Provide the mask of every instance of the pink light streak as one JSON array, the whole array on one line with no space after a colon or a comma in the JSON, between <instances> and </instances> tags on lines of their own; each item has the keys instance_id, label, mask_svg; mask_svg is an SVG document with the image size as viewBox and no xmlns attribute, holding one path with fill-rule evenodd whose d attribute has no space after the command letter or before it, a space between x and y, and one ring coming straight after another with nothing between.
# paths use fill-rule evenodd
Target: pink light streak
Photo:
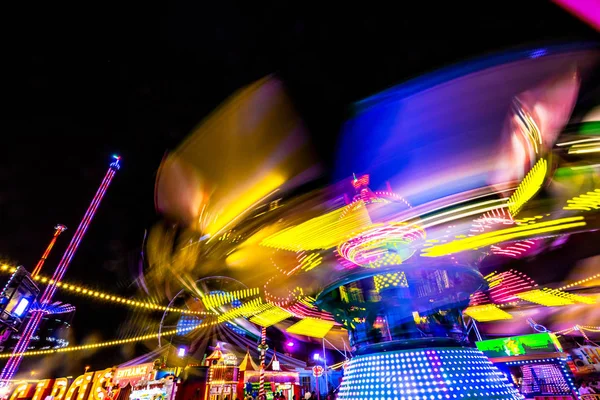
<instances>
[{"instance_id":1,"label":"pink light streak","mask_svg":"<svg viewBox=\"0 0 600 400\"><path fill-rule=\"evenodd\" d=\"M558 4L573 14L586 22L596 29L600 31L600 0L554 0L554 2Z\"/></svg>"}]
</instances>

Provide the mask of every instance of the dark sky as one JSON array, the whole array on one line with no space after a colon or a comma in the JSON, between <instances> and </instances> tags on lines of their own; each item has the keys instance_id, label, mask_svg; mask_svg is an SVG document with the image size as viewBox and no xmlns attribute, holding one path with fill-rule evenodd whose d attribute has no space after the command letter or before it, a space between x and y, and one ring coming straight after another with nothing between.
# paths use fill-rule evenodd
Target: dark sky
<instances>
[{"instance_id":1,"label":"dark sky","mask_svg":"<svg viewBox=\"0 0 600 400\"><path fill-rule=\"evenodd\" d=\"M122 166L67 274L68 279L109 290L127 292L123 285L129 278L145 231L156 219L153 202L155 172L166 150L174 148L197 123L236 89L274 71L282 76L309 128L321 157L327 166L341 124L352 102L408 79L448 64L498 51L575 40L598 40L596 32L553 4L543 1L512 1L481 5L475 2L452 2L441 9L437 2L418 2L410 8L377 7L374 2L345 2L330 8L275 2L268 4L194 1L190 4L160 1L160 5L119 2L31 5L3 12L3 98L5 116L1 120L3 156L0 165L0 258L31 267L35 265L58 222L69 226L44 270L51 273L104 175L112 152L123 155ZM118 308L96 305L75 297L61 297L79 307L73 323L77 340L92 330L107 338L116 337L116 327L125 314Z\"/></svg>"}]
</instances>

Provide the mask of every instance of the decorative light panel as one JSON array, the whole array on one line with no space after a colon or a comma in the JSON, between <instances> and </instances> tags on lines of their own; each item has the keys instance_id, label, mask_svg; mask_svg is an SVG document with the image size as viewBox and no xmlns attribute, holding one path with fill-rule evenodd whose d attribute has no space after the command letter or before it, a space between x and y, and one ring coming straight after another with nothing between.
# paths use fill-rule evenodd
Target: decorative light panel
<instances>
[{"instance_id":1,"label":"decorative light panel","mask_svg":"<svg viewBox=\"0 0 600 400\"><path fill-rule=\"evenodd\" d=\"M413 350L395 351L354 357L348 364L340 388L338 398L345 400L362 400L366 399L391 400L434 400L457 399L523 399L508 380L479 350L463 348L440 348L428 350Z\"/></svg>"},{"instance_id":2,"label":"decorative light panel","mask_svg":"<svg viewBox=\"0 0 600 400\"><path fill-rule=\"evenodd\" d=\"M271 307L260 313L251 318L250 321L260 326L264 327L268 327L284 320L294 315L276 306L271 306Z\"/></svg>"},{"instance_id":3,"label":"decorative light panel","mask_svg":"<svg viewBox=\"0 0 600 400\"><path fill-rule=\"evenodd\" d=\"M596 210L600 209L600 189L596 189L592 192L588 192L579 196L567 201L567 205L562 210L572 210L587 211Z\"/></svg>"},{"instance_id":4,"label":"decorative light panel","mask_svg":"<svg viewBox=\"0 0 600 400\"><path fill-rule=\"evenodd\" d=\"M500 320L504 320L513 319L512 315L500 309L494 304L488 304L486 305L470 306L462 312L467 315L473 319L479 322L484 322Z\"/></svg>"},{"instance_id":5,"label":"decorative light panel","mask_svg":"<svg viewBox=\"0 0 600 400\"><path fill-rule=\"evenodd\" d=\"M420 227L416 225L410 225L402 223L390 223L388 224L378 224L367 230L339 244L337 248L338 254L347 260L355 264L368 268L376 268L387 265L397 265L405 261L413 255L415 250L411 245L411 243L425 238L425 231Z\"/></svg>"},{"instance_id":6,"label":"decorative light panel","mask_svg":"<svg viewBox=\"0 0 600 400\"><path fill-rule=\"evenodd\" d=\"M373 277L374 280L375 290L379 292L381 290L390 287L408 287L408 282L406 276L404 272L398 272L396 273L392 273L377 275Z\"/></svg>"},{"instance_id":7,"label":"decorative light panel","mask_svg":"<svg viewBox=\"0 0 600 400\"><path fill-rule=\"evenodd\" d=\"M308 336L318 338L324 338L334 325L334 322L311 318L307 318L298 322L286 329L288 333Z\"/></svg>"}]
</instances>

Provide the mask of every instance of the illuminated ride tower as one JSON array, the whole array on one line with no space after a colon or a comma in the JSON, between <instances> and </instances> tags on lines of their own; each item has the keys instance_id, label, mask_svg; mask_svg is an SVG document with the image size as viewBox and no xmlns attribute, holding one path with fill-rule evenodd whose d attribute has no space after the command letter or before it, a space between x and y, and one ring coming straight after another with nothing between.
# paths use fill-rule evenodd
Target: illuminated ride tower
<instances>
[{"instance_id":1,"label":"illuminated ride tower","mask_svg":"<svg viewBox=\"0 0 600 400\"><path fill-rule=\"evenodd\" d=\"M120 156L113 156L113 160L101 184L61 259L48 285L41 296L38 300L39 305L42 309L50 304L56 290L57 283L61 282L80 243L88 228L90 223L114 176L120 168ZM37 330L41 321L45 311L41 310L32 312L26 326L22 332L20 338L0 375L0 385L5 385L14 375L17 371L22 359L22 353L28 349L32 336Z\"/></svg>"},{"instance_id":2,"label":"illuminated ride tower","mask_svg":"<svg viewBox=\"0 0 600 400\"><path fill-rule=\"evenodd\" d=\"M55 227L55 231L51 241L34 269L31 274L32 278L35 278L40 272L43 266L53 247L57 240L59 235L68 228L64 225L59 224Z\"/></svg>"},{"instance_id":3,"label":"illuminated ride tower","mask_svg":"<svg viewBox=\"0 0 600 400\"><path fill-rule=\"evenodd\" d=\"M377 223L340 244L337 249L340 258L353 265L352 272L325 287L317 298L317 305L330 313L347 329L354 356L348 363L339 392L339 398L351 400L366 399L389 400L486 399L518 399L523 398L480 351L470 347L462 312L468 305L470 295L486 285L478 270L451 258L434 262L426 261L421 257L412 258L417 246L424 242L426 232L415 223L381 222ZM352 180L357 193L355 201L360 200L371 216L381 214L381 205L386 200L368 189L368 176Z\"/></svg>"}]
</instances>

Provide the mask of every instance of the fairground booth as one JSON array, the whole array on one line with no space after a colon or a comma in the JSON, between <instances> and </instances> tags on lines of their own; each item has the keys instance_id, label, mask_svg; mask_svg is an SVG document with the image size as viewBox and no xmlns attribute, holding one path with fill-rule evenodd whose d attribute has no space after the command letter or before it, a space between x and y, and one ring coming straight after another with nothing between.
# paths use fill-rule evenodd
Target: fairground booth
<instances>
[{"instance_id":1,"label":"fairground booth","mask_svg":"<svg viewBox=\"0 0 600 400\"><path fill-rule=\"evenodd\" d=\"M123 400L127 399L134 400L174 400L176 392L176 384L175 377L176 371L168 369L166 370L156 369L155 363L145 363L128 367L121 367L116 370L113 379L115 384L120 390L119 400ZM126 398L124 393L128 393Z\"/></svg>"},{"instance_id":2,"label":"fairground booth","mask_svg":"<svg viewBox=\"0 0 600 400\"><path fill-rule=\"evenodd\" d=\"M299 372L296 371L281 364L277 358L277 354L273 353L272 359L265 367L263 372L264 376L264 383L267 399L272 398L274 393L279 393L284 396L287 400L292 400L295 394L297 399L301 397L301 388L299 382ZM248 351L240 365L240 385L242 385L246 394L258 393L259 391L261 373L260 368L252 359Z\"/></svg>"},{"instance_id":3,"label":"fairground booth","mask_svg":"<svg viewBox=\"0 0 600 400\"><path fill-rule=\"evenodd\" d=\"M504 373L526 399L547 400L554 400L579 399L574 382L573 369L574 367L569 354L564 352L562 347L554 334L545 332L534 334L487 340L476 342L477 348L482 351L499 370Z\"/></svg>"}]
</instances>

